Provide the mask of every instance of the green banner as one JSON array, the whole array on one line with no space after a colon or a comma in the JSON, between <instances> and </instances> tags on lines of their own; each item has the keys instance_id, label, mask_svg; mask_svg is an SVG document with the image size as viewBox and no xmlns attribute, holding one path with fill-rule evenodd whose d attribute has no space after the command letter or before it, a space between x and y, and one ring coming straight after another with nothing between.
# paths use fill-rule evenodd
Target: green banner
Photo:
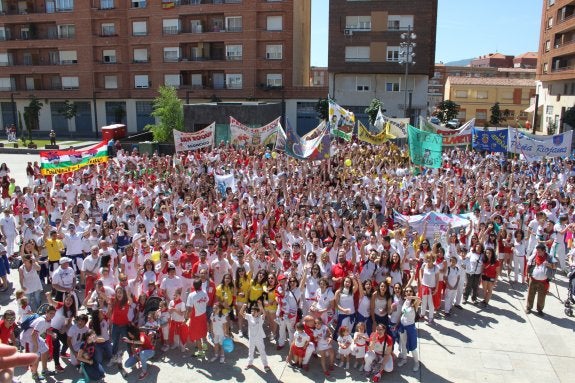
<instances>
[{"instance_id":1,"label":"green banner","mask_svg":"<svg viewBox=\"0 0 575 383\"><path fill-rule=\"evenodd\" d=\"M442 136L438 134L422 131L408 124L408 141L411 160L414 165L422 166L430 168L440 168L442 163Z\"/></svg>"}]
</instances>

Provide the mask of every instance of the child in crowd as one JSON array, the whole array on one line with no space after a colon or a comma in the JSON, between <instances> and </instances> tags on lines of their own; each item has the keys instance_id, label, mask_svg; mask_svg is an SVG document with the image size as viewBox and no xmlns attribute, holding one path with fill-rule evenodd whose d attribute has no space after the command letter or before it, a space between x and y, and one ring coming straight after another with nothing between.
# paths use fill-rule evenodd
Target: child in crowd
<instances>
[{"instance_id":1,"label":"child in crowd","mask_svg":"<svg viewBox=\"0 0 575 383\"><path fill-rule=\"evenodd\" d=\"M248 339L249 343L248 358L248 363L246 368L252 368L253 366L254 354L256 347L260 355L265 371L271 370L268 364L264 341L266 336L263 327L265 319L263 305L261 300L257 300L257 306L253 306L251 309L251 313L246 313L247 305L242 306L240 314L248 322Z\"/></svg>"},{"instance_id":2,"label":"child in crowd","mask_svg":"<svg viewBox=\"0 0 575 383\"><path fill-rule=\"evenodd\" d=\"M454 302L459 287L460 279L460 271L457 265L457 259L455 256L451 256L449 260L449 266L444 274L445 288L445 297L444 310L446 317L451 315L450 311Z\"/></svg>"},{"instance_id":3,"label":"child in crowd","mask_svg":"<svg viewBox=\"0 0 575 383\"><path fill-rule=\"evenodd\" d=\"M224 308L222 303L218 301L218 303L214 305L213 313L211 317L211 322L213 335L214 355L210 360L212 362L216 361L219 357L220 363L224 363L225 359L224 352L222 346L224 338L229 335L229 326L227 322L226 315L224 315Z\"/></svg>"},{"instance_id":4,"label":"child in crowd","mask_svg":"<svg viewBox=\"0 0 575 383\"><path fill-rule=\"evenodd\" d=\"M344 367L345 362L345 369L349 369L349 357L351 353L351 347L353 340L347 327L343 325L339 330L338 334L339 334L337 341L338 343L338 350L340 362L338 367Z\"/></svg>"},{"instance_id":5,"label":"child in crowd","mask_svg":"<svg viewBox=\"0 0 575 383\"><path fill-rule=\"evenodd\" d=\"M156 312L156 316L158 320L161 331L162 345L162 351L166 352L169 348L169 339L170 317L170 313L168 307L168 303L164 300L162 300L159 305L159 309Z\"/></svg>"},{"instance_id":6,"label":"child in crowd","mask_svg":"<svg viewBox=\"0 0 575 383\"><path fill-rule=\"evenodd\" d=\"M302 367L305 354L307 348L310 341L310 338L305 331L303 322L298 322L296 325L296 330L293 335L293 339L292 343L290 347L290 352L288 358L288 362L292 365Z\"/></svg>"},{"instance_id":7,"label":"child in crowd","mask_svg":"<svg viewBox=\"0 0 575 383\"><path fill-rule=\"evenodd\" d=\"M32 310L24 291L23 290L19 290L15 292L16 299L19 302L17 314L17 323L19 324L23 322L26 318L34 313Z\"/></svg>"},{"instance_id":8,"label":"child in crowd","mask_svg":"<svg viewBox=\"0 0 575 383\"><path fill-rule=\"evenodd\" d=\"M364 322L359 322L356 326L356 331L353 337L353 343L351 347L351 351L356 360L354 367L360 370L363 370L364 359L368 341L369 337L366 333L366 326Z\"/></svg>"},{"instance_id":9,"label":"child in crowd","mask_svg":"<svg viewBox=\"0 0 575 383\"><path fill-rule=\"evenodd\" d=\"M172 349L180 347L180 351L184 352L187 339L187 327L185 322L186 308L184 303L181 299L181 290L177 289L174 293L174 299L170 301L168 308L171 316L170 329L170 340L172 343Z\"/></svg>"},{"instance_id":10,"label":"child in crowd","mask_svg":"<svg viewBox=\"0 0 575 383\"><path fill-rule=\"evenodd\" d=\"M317 318L315 321L314 338L316 339L317 343L316 349L321 358L321 363L323 371L326 376L330 376L330 370L333 370L335 356L334 355L334 351L331 344L332 339L332 335L327 325L324 324L321 318Z\"/></svg>"},{"instance_id":11,"label":"child in crowd","mask_svg":"<svg viewBox=\"0 0 575 383\"><path fill-rule=\"evenodd\" d=\"M145 321L144 327L151 329L158 328L159 326L158 322L156 319L156 313L152 311L148 313L146 323Z\"/></svg>"},{"instance_id":12,"label":"child in crowd","mask_svg":"<svg viewBox=\"0 0 575 383\"><path fill-rule=\"evenodd\" d=\"M77 358L79 349L81 345L84 340L84 334L88 332L89 328L87 326L88 320L88 316L85 314L81 314L76 317L74 324L68 329L67 334L67 343L70 350L70 360L71 364L75 366L79 366L79 362Z\"/></svg>"},{"instance_id":13,"label":"child in crowd","mask_svg":"<svg viewBox=\"0 0 575 383\"><path fill-rule=\"evenodd\" d=\"M83 336L83 341L81 344L76 358L80 362L84 363L84 368L88 376L91 380L96 381L103 379L105 376L105 372L101 362L97 360L96 356L97 344L105 342L103 338L97 336L94 330L88 330Z\"/></svg>"}]
</instances>

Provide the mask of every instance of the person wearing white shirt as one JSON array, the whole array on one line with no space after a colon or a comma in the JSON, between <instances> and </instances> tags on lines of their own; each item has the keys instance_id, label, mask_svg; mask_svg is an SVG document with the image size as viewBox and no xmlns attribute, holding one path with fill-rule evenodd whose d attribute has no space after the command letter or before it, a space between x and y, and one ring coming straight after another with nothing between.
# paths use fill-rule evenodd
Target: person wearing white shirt
<instances>
[{"instance_id":1,"label":"person wearing white shirt","mask_svg":"<svg viewBox=\"0 0 575 383\"><path fill-rule=\"evenodd\" d=\"M175 265L171 264L168 267L168 276L161 281L160 288L162 290L165 297L170 300L174 299L174 294L177 289L182 289L183 285L182 281L180 277L176 276L176 269Z\"/></svg>"},{"instance_id":2,"label":"person wearing white shirt","mask_svg":"<svg viewBox=\"0 0 575 383\"><path fill-rule=\"evenodd\" d=\"M518 282L519 279L522 285L525 281L524 270L525 266L525 262L527 254L527 242L524 238L524 234L523 230L516 230L514 236L515 238L513 244L513 255L514 277L514 282Z\"/></svg>"},{"instance_id":3,"label":"person wearing white shirt","mask_svg":"<svg viewBox=\"0 0 575 383\"><path fill-rule=\"evenodd\" d=\"M445 306L444 308L446 316L451 316L450 311L454 302L459 286L461 282L460 270L457 264L457 257L453 256L449 258L449 265L446 270L444 274L444 280L446 284L445 295L444 299L445 301Z\"/></svg>"},{"instance_id":4,"label":"person wearing white shirt","mask_svg":"<svg viewBox=\"0 0 575 383\"><path fill-rule=\"evenodd\" d=\"M11 214L11 209L7 208L3 210L4 214L0 219L0 231L6 242L6 248L7 254L11 257L14 253L15 245L15 241L18 234L16 228L17 227L15 218Z\"/></svg>"},{"instance_id":5,"label":"person wearing white shirt","mask_svg":"<svg viewBox=\"0 0 575 383\"><path fill-rule=\"evenodd\" d=\"M248 354L248 361L247 368L253 367L254 355L256 347L258 351L263 364L266 371L270 370L265 349L264 340L266 336L263 327L265 318L263 315L264 312L262 302L258 300L258 305L251 308L251 313L246 313L247 305L242 306L240 314L248 322L248 337L249 341Z\"/></svg>"},{"instance_id":6,"label":"person wearing white shirt","mask_svg":"<svg viewBox=\"0 0 575 383\"><path fill-rule=\"evenodd\" d=\"M79 274L81 269L84 255L84 242L82 236L76 232L76 224L68 224L68 233L64 234L63 242L66 249L66 256L72 260L72 266L77 274Z\"/></svg>"}]
</instances>

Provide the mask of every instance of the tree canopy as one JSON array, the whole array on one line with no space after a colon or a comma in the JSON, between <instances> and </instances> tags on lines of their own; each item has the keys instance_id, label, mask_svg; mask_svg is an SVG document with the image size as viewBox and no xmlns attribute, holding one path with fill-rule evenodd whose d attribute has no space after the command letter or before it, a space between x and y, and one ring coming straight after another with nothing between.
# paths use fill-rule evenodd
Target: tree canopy
<instances>
[{"instance_id":1,"label":"tree canopy","mask_svg":"<svg viewBox=\"0 0 575 383\"><path fill-rule=\"evenodd\" d=\"M448 121L457 117L460 107L461 106L450 100L445 100L441 102L436 106L435 116L443 123L447 123Z\"/></svg>"},{"instance_id":2,"label":"tree canopy","mask_svg":"<svg viewBox=\"0 0 575 383\"><path fill-rule=\"evenodd\" d=\"M159 95L154 99L152 116L156 118L158 122L155 124L146 125L146 129L153 133L154 141L161 142L173 142L173 130L182 131L184 127L183 108L182 102L178 97L176 89L171 86L160 86L158 90Z\"/></svg>"}]
</instances>

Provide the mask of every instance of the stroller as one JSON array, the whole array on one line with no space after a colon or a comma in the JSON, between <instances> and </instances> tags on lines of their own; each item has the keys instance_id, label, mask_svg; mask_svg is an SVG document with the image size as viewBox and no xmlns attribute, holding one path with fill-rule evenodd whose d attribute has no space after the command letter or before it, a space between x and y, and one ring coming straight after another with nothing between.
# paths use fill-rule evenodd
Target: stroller
<instances>
[{"instance_id":1,"label":"stroller","mask_svg":"<svg viewBox=\"0 0 575 383\"><path fill-rule=\"evenodd\" d=\"M140 327L140 330L145 331L150 338L155 350L157 356L158 347L159 343L158 340L161 339L160 326L154 326L152 327L148 326ZM151 297L147 299L144 308L144 318L148 318L148 313L153 312L158 311L162 298L158 297Z\"/></svg>"}]
</instances>

